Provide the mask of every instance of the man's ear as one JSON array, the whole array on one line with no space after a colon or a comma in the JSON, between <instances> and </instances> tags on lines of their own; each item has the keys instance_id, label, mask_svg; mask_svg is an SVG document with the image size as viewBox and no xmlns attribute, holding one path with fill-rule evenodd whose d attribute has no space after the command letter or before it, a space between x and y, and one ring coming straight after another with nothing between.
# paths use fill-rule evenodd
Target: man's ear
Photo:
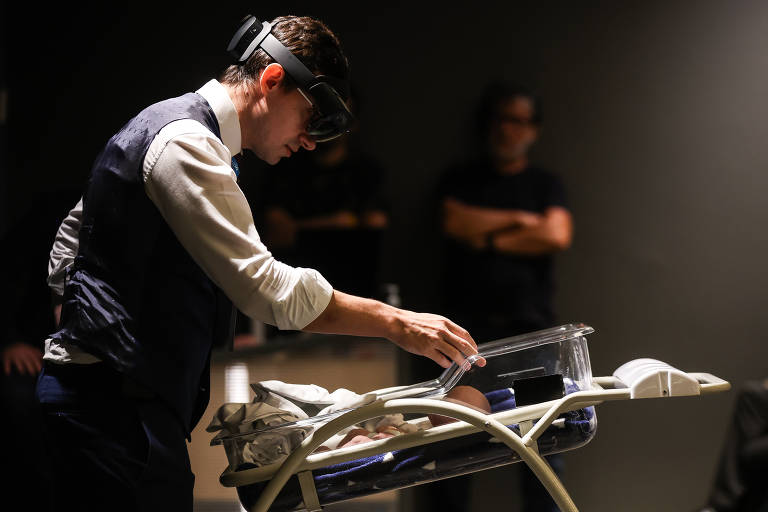
<instances>
[{"instance_id":1,"label":"man's ear","mask_svg":"<svg viewBox=\"0 0 768 512\"><path fill-rule=\"evenodd\" d=\"M259 84L263 95L266 95L282 86L286 76L284 68L279 63L270 63L262 72L259 79Z\"/></svg>"}]
</instances>

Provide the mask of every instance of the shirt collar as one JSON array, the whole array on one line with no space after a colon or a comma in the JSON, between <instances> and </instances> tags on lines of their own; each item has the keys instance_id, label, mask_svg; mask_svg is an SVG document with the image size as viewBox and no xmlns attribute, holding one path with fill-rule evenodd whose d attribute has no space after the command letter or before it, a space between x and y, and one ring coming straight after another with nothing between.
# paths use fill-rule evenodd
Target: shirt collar
<instances>
[{"instance_id":1,"label":"shirt collar","mask_svg":"<svg viewBox=\"0 0 768 512\"><path fill-rule=\"evenodd\" d=\"M195 92L199 94L208 102L214 113L218 122L222 141L233 156L240 153L242 148L240 125L236 109L225 87L215 79L212 79Z\"/></svg>"}]
</instances>

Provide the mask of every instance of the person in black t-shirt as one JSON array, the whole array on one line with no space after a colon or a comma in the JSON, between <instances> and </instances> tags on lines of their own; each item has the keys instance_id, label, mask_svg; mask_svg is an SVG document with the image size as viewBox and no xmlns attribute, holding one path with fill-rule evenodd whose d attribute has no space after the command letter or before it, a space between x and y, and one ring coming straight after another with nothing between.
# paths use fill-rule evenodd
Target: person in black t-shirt
<instances>
[{"instance_id":1,"label":"person in black t-shirt","mask_svg":"<svg viewBox=\"0 0 768 512\"><path fill-rule=\"evenodd\" d=\"M445 272L441 281L444 287L441 291L444 313L456 318L472 332L478 343L485 342L550 327L557 322L552 303L555 288L553 280L553 255L568 248L572 238L572 218L567 206L564 186L557 174L531 164L528 157L529 150L538 137L541 124L541 111L539 99L526 88L514 84L494 83L487 88L478 109L478 139L480 143L480 156L447 170L438 188L444 244L443 252ZM469 510L470 480L468 476L428 485L415 492L415 503L428 502L435 511ZM522 469L523 510L557 511L557 506L528 467ZM417 378L435 378L436 368L414 360L413 367ZM562 459L558 455L547 458L558 473L562 467ZM486 477L481 472L470 478Z\"/></svg>"},{"instance_id":2,"label":"person in black t-shirt","mask_svg":"<svg viewBox=\"0 0 768 512\"><path fill-rule=\"evenodd\" d=\"M538 137L541 119L539 100L524 88L505 84L494 84L486 91L479 113L479 133L483 136L485 153L479 158L446 172L439 191L442 202L442 225L446 245L445 308L464 318L468 325L474 326L477 339L487 341L552 326L555 320L552 304L554 290L553 275L553 254L570 247L572 235L572 218L567 206L564 187L558 175L528 163L528 150Z\"/></svg>"},{"instance_id":3,"label":"person in black t-shirt","mask_svg":"<svg viewBox=\"0 0 768 512\"><path fill-rule=\"evenodd\" d=\"M333 282L336 288L355 295L386 300L380 269L380 256L382 239L389 224L388 205L383 193L384 168L371 155L361 149L358 143L356 122L351 134L321 144L312 152L298 152L292 159L282 161L272 170L264 175L260 184L253 189L243 188L247 196L257 193L260 197L260 232L276 258L290 265L316 269ZM254 335L254 321L238 312L234 344L236 349L260 343ZM299 331L279 331L271 326L265 326L263 336L268 340L277 336L302 335ZM353 94L356 117L360 113Z\"/></svg>"},{"instance_id":4,"label":"person in black t-shirt","mask_svg":"<svg viewBox=\"0 0 768 512\"><path fill-rule=\"evenodd\" d=\"M381 237L388 224L387 206L381 191L383 168L369 155L353 150L347 137L343 137L319 147L311 153L299 153L295 161L285 162L279 172L273 173L266 186L265 198L264 235L274 253L290 264L317 269L334 282L339 289L362 296L373 297L378 294L378 265Z\"/></svg>"}]
</instances>

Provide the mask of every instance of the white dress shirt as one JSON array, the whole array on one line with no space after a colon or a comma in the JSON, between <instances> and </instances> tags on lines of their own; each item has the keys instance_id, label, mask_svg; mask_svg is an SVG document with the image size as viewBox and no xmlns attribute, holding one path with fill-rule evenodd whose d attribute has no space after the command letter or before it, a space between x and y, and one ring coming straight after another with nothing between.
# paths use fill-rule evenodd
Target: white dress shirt
<instances>
[{"instance_id":1,"label":"white dress shirt","mask_svg":"<svg viewBox=\"0 0 768 512\"><path fill-rule=\"evenodd\" d=\"M237 112L225 88L217 80L211 80L197 91L210 105L219 123L221 140L199 122L187 119L174 121L161 129L150 145L143 162L143 176L145 191L191 257L244 314L282 329L300 330L317 318L330 302L333 289L320 273L312 269L296 268L277 261L262 242L255 228L251 211L246 199L236 182L236 176L231 166L231 157L241 152L241 133ZM57 293L63 293L66 269L73 261L78 249L78 234L82 213L82 199L61 224L50 255L48 284ZM99 360L64 341L47 339L44 359L61 363L89 363Z\"/></svg>"}]
</instances>

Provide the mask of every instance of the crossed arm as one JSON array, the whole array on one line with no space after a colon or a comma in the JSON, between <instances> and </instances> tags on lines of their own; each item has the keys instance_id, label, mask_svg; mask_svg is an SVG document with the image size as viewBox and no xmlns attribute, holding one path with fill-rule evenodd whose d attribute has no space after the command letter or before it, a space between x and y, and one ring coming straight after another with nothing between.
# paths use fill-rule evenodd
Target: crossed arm
<instances>
[{"instance_id":1,"label":"crossed arm","mask_svg":"<svg viewBox=\"0 0 768 512\"><path fill-rule=\"evenodd\" d=\"M388 216L384 211L373 209L359 214L349 210L340 210L332 214L303 219L296 219L286 209L279 207L267 209L265 220L266 224L265 238L271 246L276 248L295 245L297 232L305 229L320 230L327 229L331 230L336 229L340 230L357 228L376 229L385 229L388 224Z\"/></svg>"},{"instance_id":2,"label":"crossed arm","mask_svg":"<svg viewBox=\"0 0 768 512\"><path fill-rule=\"evenodd\" d=\"M573 227L571 214L567 209L557 206L549 207L541 214L521 210L490 208L468 205L450 197L443 200L443 232L449 237L466 244L478 250L490 249L501 253L536 255L560 251L568 248L571 244Z\"/></svg>"}]
</instances>

